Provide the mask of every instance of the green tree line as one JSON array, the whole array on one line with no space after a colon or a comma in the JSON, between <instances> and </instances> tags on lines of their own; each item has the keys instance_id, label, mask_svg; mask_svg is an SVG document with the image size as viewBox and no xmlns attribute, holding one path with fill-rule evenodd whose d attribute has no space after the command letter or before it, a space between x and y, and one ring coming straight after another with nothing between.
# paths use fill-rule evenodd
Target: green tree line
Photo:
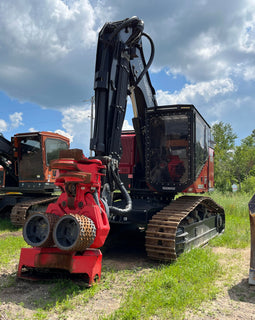
<instances>
[{"instance_id":1,"label":"green tree line","mask_svg":"<svg viewBox=\"0 0 255 320\"><path fill-rule=\"evenodd\" d=\"M238 186L238 190L246 192L255 192L255 128L251 134L242 140L240 145L236 146L235 143L237 136L234 132L230 124L220 122L212 126L212 132L215 144L215 163L214 161L215 169L214 173L215 175L215 188L223 192L232 190L232 185L235 184Z\"/></svg>"}]
</instances>

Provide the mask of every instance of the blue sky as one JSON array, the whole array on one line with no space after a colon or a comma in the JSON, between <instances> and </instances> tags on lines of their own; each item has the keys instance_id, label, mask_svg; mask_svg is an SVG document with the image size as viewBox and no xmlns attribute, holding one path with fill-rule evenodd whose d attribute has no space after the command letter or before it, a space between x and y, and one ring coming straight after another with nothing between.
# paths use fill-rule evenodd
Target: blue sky
<instances>
[{"instance_id":1,"label":"blue sky","mask_svg":"<svg viewBox=\"0 0 255 320\"><path fill-rule=\"evenodd\" d=\"M8 140L15 133L31 131L50 131L62 133L72 138L72 147L82 148L88 156L90 125L90 99L93 95L94 69L97 39L98 32L106 21L115 21L136 15L145 21L145 30L153 39L156 49L154 62L150 70L152 84L156 88L158 104L190 103L195 105L210 124L221 121L230 124L239 138L237 142L249 135L255 127L255 4L254 0L228 0L222 1L196 0L192 1L186 0L151 0L148 6L148 1L100 0L40 0L34 1L26 0L0 1L0 4L0 96L0 131ZM128 107L125 126L130 125L132 116Z\"/></svg>"}]
</instances>

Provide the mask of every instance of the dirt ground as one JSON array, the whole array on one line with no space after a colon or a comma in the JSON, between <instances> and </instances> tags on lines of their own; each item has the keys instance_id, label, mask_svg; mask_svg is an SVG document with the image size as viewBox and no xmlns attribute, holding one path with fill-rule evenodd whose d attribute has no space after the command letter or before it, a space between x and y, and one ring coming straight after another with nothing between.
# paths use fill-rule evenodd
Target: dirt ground
<instances>
[{"instance_id":1,"label":"dirt ground","mask_svg":"<svg viewBox=\"0 0 255 320\"><path fill-rule=\"evenodd\" d=\"M249 270L250 254L250 249L237 249L215 248L212 250L219 255L224 274L218 281L217 285L221 288L221 292L214 301L203 303L198 310L194 310L186 312L185 320L217 320L224 320L228 319L235 320L248 320L255 319L255 286L250 286L248 283Z\"/></svg>"},{"instance_id":2,"label":"dirt ground","mask_svg":"<svg viewBox=\"0 0 255 320\"><path fill-rule=\"evenodd\" d=\"M242 319L246 320L255 319L255 287L249 286L248 279L250 253L249 249L237 249L213 248L218 255L223 269L223 276L219 278L217 284L220 288L220 292L215 300L201 304L198 310L188 310L184 316L184 320L213 319ZM77 303L78 307L72 310L66 312L63 318L56 314L51 313L49 319L66 319L70 320L87 319L94 320L98 319L103 315L109 315L120 306L121 298L138 273L143 273L153 267L152 263L146 259L146 256L139 239L129 237L129 245L123 246L121 242L113 249L106 249L103 255L103 269L109 269L114 267L114 270L138 270L129 278L117 275L113 280L109 288L100 291L85 304L81 304ZM21 319L31 319L35 312L40 306L34 304L35 298L43 300L49 298L49 283L45 283L30 282L16 279L15 275L18 265L14 263L11 269L0 269L0 320Z\"/></svg>"}]
</instances>

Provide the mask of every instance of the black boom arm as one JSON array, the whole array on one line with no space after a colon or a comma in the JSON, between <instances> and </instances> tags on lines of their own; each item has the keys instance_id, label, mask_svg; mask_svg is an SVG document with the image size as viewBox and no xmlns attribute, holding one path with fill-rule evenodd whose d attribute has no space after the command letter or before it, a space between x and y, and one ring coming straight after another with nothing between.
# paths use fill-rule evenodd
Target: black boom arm
<instances>
[{"instance_id":1,"label":"black boom arm","mask_svg":"<svg viewBox=\"0 0 255 320\"><path fill-rule=\"evenodd\" d=\"M118 168L118 164L121 157L121 131L125 117L128 94L130 94L134 112L134 117L133 121L140 153L142 156L143 150L143 140L141 132L145 121L145 108L156 107L155 91L151 84L148 71L154 56L154 46L152 41L149 36L143 33L144 26L143 21L135 17L124 20L105 24L99 34L96 60L94 89L95 91L95 117L93 137L91 138L90 149L94 151L96 158L103 158L107 166L106 178L104 182L104 188L105 198L109 199L109 192L113 191L117 185L127 203L126 209L122 209L111 206L111 201L107 200L112 213L124 214L132 209L132 202L130 197L119 177ZM151 45L151 55L146 65L141 40L142 36L148 38Z\"/></svg>"},{"instance_id":2,"label":"black boom arm","mask_svg":"<svg viewBox=\"0 0 255 320\"><path fill-rule=\"evenodd\" d=\"M125 116L127 100L127 96L131 95L133 107L136 99L139 107L134 111L135 117L143 118L144 109L150 107L154 107L156 104L154 87L152 87L148 73L148 69L151 64L154 53L154 48L151 38L142 32L144 27L143 21L135 17L124 20L105 24L99 35L97 51L95 74L95 120L93 137L91 140L90 149L95 151L95 156L110 156L114 159L119 160L120 156L120 143L121 131ZM149 40L153 49L148 64L145 63L141 39L142 36L146 36Z\"/></svg>"}]
</instances>

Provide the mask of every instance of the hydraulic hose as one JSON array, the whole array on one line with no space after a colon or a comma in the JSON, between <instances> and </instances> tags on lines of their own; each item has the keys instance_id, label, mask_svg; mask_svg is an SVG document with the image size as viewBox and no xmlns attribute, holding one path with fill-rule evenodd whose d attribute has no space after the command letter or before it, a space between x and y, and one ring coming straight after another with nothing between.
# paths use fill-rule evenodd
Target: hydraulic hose
<instances>
[{"instance_id":1,"label":"hydraulic hose","mask_svg":"<svg viewBox=\"0 0 255 320\"><path fill-rule=\"evenodd\" d=\"M126 203L126 207L124 208L119 208L111 206L109 208L111 213L117 214L120 215L124 215L128 213L132 210L132 201L130 196L125 187L123 183L120 179L119 175L115 173L113 169L111 167L111 170L112 176L122 194Z\"/></svg>"},{"instance_id":2,"label":"hydraulic hose","mask_svg":"<svg viewBox=\"0 0 255 320\"><path fill-rule=\"evenodd\" d=\"M147 64L145 66L143 70L136 81L134 85L135 88L139 83L143 77L150 67L154 58L155 52L155 47L153 41L149 35L145 33L142 33L142 36L144 36L149 40L151 47L151 52L150 57Z\"/></svg>"},{"instance_id":3,"label":"hydraulic hose","mask_svg":"<svg viewBox=\"0 0 255 320\"><path fill-rule=\"evenodd\" d=\"M134 23L138 24L136 25L136 29L135 31L126 42L126 46L127 45L131 46L131 43L134 43L138 41L141 36L142 36L146 37L149 41L151 46L151 54L148 62L139 76L134 85L135 88L139 83L145 74L149 69L151 65L154 58L155 51L155 47L153 41L149 35L143 32L144 25L142 19L141 21L138 17L134 16L134 17L124 20L114 31L109 40L109 44L111 44L115 36L123 29L127 27L132 26Z\"/></svg>"}]
</instances>

